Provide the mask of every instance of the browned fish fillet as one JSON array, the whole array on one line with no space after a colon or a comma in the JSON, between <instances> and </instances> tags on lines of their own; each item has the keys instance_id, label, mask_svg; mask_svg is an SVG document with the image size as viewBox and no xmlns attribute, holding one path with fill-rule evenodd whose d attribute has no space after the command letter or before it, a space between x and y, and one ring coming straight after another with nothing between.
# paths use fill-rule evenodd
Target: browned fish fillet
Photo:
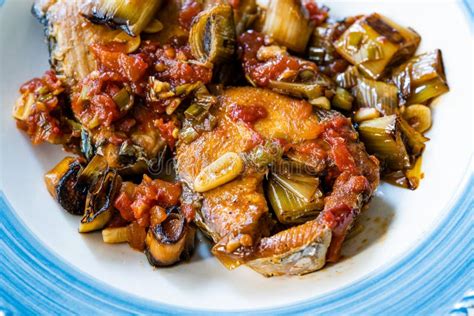
<instances>
[{"instance_id":1,"label":"browned fish fillet","mask_svg":"<svg viewBox=\"0 0 474 316\"><path fill-rule=\"evenodd\" d=\"M378 165L376 160L368 156L348 120L340 115L328 118L320 123L309 103L284 96L266 90L246 87L228 89L219 97L220 103L214 114L218 119L218 125L213 131L205 133L190 144L179 144L177 151L178 173L192 190L194 181L199 172L227 152L234 152L244 155L261 142L277 139L292 149L286 153L305 158L311 158L316 169L333 185L333 189L326 199L325 209L318 218L300 225L279 232L270 237L274 226L262 190L263 170L256 170L247 162L244 172L234 180L202 194L202 206L196 217L197 224L209 234L216 243L212 251L229 269L244 263L266 276L288 274L304 274L322 268L326 261L327 253L331 253L331 258L337 258L344 236L363 205L367 202L378 183ZM347 156L348 162L340 157L341 153ZM255 119L256 112L265 114Z\"/></svg>"}]
</instances>

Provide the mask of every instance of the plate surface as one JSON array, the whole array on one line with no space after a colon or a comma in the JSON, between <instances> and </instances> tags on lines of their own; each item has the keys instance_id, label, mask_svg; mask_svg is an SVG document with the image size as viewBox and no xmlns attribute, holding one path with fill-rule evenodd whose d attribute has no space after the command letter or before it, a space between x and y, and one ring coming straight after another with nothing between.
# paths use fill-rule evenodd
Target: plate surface
<instances>
[{"instance_id":1,"label":"plate surface","mask_svg":"<svg viewBox=\"0 0 474 316\"><path fill-rule=\"evenodd\" d=\"M345 259L318 272L301 277L265 278L245 267L229 272L210 255L205 241L201 242L197 253L190 262L170 268L155 270L149 266L144 255L133 251L125 245L110 246L102 243L100 234L84 235L76 233L79 219L62 211L49 195L42 181L43 174L57 163L64 154L58 147L48 145L32 146L27 138L15 128L11 110L20 84L48 69L48 56L40 25L30 14L31 0L7 0L0 8L0 244L0 311L69 312L83 313L100 310L105 313L156 312L260 311L268 314L296 312L361 313L414 313L464 311L470 295L463 295L472 285L472 234L471 230L474 186L471 161L473 140L472 118L473 82L472 16L461 3L452 1L356 1L327 1L333 15L341 17L361 13L380 12L402 24L412 26L422 37L421 52L438 48L442 50L451 91L439 99L433 107L433 128L426 134L430 138L423 159L424 180L416 191L403 190L386 184L381 185L362 220L365 231L347 242L344 249ZM466 297L461 305L454 305Z\"/></svg>"}]
</instances>

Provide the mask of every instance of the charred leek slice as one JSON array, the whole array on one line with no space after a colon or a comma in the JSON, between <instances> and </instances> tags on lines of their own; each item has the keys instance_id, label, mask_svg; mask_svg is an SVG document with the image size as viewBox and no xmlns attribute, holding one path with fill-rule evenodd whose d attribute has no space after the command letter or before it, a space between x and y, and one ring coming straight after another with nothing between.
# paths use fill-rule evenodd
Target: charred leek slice
<instances>
[{"instance_id":1,"label":"charred leek slice","mask_svg":"<svg viewBox=\"0 0 474 316\"><path fill-rule=\"evenodd\" d=\"M399 89L403 97L407 102L407 104L424 103L448 91L449 91L444 70L442 55L440 50L435 50L435 51L416 56L412 58L407 62L395 69L392 76L392 80Z\"/></svg>"},{"instance_id":2,"label":"charred leek slice","mask_svg":"<svg viewBox=\"0 0 474 316\"><path fill-rule=\"evenodd\" d=\"M189 41L193 56L199 61L203 63L214 63L216 64L230 60L234 54L235 50L235 31L232 8L228 5L222 4L213 7L202 12L195 18L189 34Z\"/></svg>"},{"instance_id":3,"label":"charred leek slice","mask_svg":"<svg viewBox=\"0 0 474 316\"><path fill-rule=\"evenodd\" d=\"M378 79L384 72L387 66L395 62L412 55L416 50L420 41L420 37L415 31L401 26L381 15L374 13L358 20L336 41L335 46L338 53L351 63L358 66L364 73L373 79Z\"/></svg>"},{"instance_id":4,"label":"charred leek slice","mask_svg":"<svg viewBox=\"0 0 474 316\"><path fill-rule=\"evenodd\" d=\"M79 232L84 233L102 229L110 220L112 215L113 203L116 193L120 186L120 179L114 170L108 170L96 181L89 190L86 201L85 212L79 227Z\"/></svg>"},{"instance_id":5,"label":"charred leek slice","mask_svg":"<svg viewBox=\"0 0 474 316\"><path fill-rule=\"evenodd\" d=\"M292 0L270 0L267 10L262 32L269 35L280 44L296 52L301 53L305 51L308 42L313 29L313 27L309 20L305 15L302 10L300 1Z\"/></svg>"},{"instance_id":6,"label":"charred leek slice","mask_svg":"<svg viewBox=\"0 0 474 316\"><path fill-rule=\"evenodd\" d=\"M114 28L120 28L132 36L137 36L148 26L153 19L162 2L161 0L136 0L132 1L126 0L93 0L90 12L83 12L92 22L100 24L106 24Z\"/></svg>"},{"instance_id":7,"label":"charred leek slice","mask_svg":"<svg viewBox=\"0 0 474 316\"><path fill-rule=\"evenodd\" d=\"M383 161L389 169L397 170L406 168L410 166L410 160L404 143L402 139L400 124L396 115L392 115L365 121L362 122L359 127L359 136L366 146L369 153L373 154Z\"/></svg>"},{"instance_id":8,"label":"charred leek slice","mask_svg":"<svg viewBox=\"0 0 474 316\"><path fill-rule=\"evenodd\" d=\"M78 184L78 175L82 172L82 167L78 160L71 157L65 157L62 161L57 164L53 169L46 173L44 177L47 188L50 193L66 211L74 215L82 215L84 211L85 199L86 201L87 188Z\"/></svg>"},{"instance_id":9,"label":"charred leek slice","mask_svg":"<svg viewBox=\"0 0 474 316\"><path fill-rule=\"evenodd\" d=\"M279 221L284 224L294 224L301 223L316 217L321 209L325 206L322 198L318 197L309 202L305 201L282 186L278 181L270 180L267 190L268 197L271 205Z\"/></svg>"},{"instance_id":10,"label":"charred leek slice","mask_svg":"<svg viewBox=\"0 0 474 316\"><path fill-rule=\"evenodd\" d=\"M398 90L395 85L360 77L358 79L358 84L353 89L353 94L355 95L357 102L360 107L371 107L376 109L384 115L389 115L393 114L398 106Z\"/></svg>"},{"instance_id":11,"label":"charred leek slice","mask_svg":"<svg viewBox=\"0 0 474 316\"><path fill-rule=\"evenodd\" d=\"M194 246L195 229L189 226L181 213L177 212L173 212L168 215L165 221L157 225L150 227L145 239L146 247L145 253L150 264L154 266L168 266L177 262L181 259L189 258Z\"/></svg>"}]
</instances>

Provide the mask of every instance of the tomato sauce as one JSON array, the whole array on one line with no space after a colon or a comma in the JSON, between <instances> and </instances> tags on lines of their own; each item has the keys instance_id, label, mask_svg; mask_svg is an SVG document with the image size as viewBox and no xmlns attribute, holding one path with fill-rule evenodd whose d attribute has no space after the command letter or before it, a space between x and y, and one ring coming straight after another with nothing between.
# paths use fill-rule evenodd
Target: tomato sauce
<instances>
[{"instance_id":1,"label":"tomato sauce","mask_svg":"<svg viewBox=\"0 0 474 316\"><path fill-rule=\"evenodd\" d=\"M323 123L323 128L324 130L322 134L323 139L330 145L330 152L331 158L339 170L340 172L349 171L353 174L357 174L360 172L348 147L348 142L357 140L357 134L352 130L352 126L349 119L339 116Z\"/></svg>"},{"instance_id":2,"label":"tomato sauce","mask_svg":"<svg viewBox=\"0 0 474 316\"><path fill-rule=\"evenodd\" d=\"M188 30L190 29L192 22L195 16L203 9L202 5L199 1L193 0L186 0L182 6L179 12L179 15L178 20L181 27Z\"/></svg>"},{"instance_id":3,"label":"tomato sauce","mask_svg":"<svg viewBox=\"0 0 474 316\"><path fill-rule=\"evenodd\" d=\"M174 87L181 85L200 81L206 84L210 82L212 78L212 68L194 63L189 63L188 61L193 59L189 46L189 45L175 47L177 45L165 45L162 47L157 49L154 55L155 60L154 63L155 69L154 76L159 80L168 82Z\"/></svg>"},{"instance_id":4,"label":"tomato sauce","mask_svg":"<svg viewBox=\"0 0 474 316\"><path fill-rule=\"evenodd\" d=\"M22 115L24 119L17 119L17 126L28 134L33 144L39 144L43 142L58 143L64 143L67 137L67 134L71 133L70 128L61 119L61 115L63 100L61 95L64 90L62 83L57 77L55 71L49 70L40 78L35 78L22 85L19 90L22 96L18 101L16 107L22 110Z\"/></svg>"},{"instance_id":5,"label":"tomato sauce","mask_svg":"<svg viewBox=\"0 0 474 316\"><path fill-rule=\"evenodd\" d=\"M90 45L91 50L99 63L105 71L112 71L121 75L125 81L126 80L130 82L136 82L144 76L148 67L149 66L145 60L145 56L141 54L126 54L125 51L126 47L125 44L113 42L105 45L95 44Z\"/></svg>"},{"instance_id":6,"label":"tomato sauce","mask_svg":"<svg viewBox=\"0 0 474 316\"><path fill-rule=\"evenodd\" d=\"M260 48L265 45L266 39L263 34L253 31L248 31L240 36L238 40L239 44L239 48L245 72L257 86L265 87L269 84L270 80L279 80L285 73L285 81L294 81L302 70L310 70L317 73L317 66L313 63L287 54L279 55L266 61L259 61L257 58L257 53Z\"/></svg>"},{"instance_id":7,"label":"tomato sauce","mask_svg":"<svg viewBox=\"0 0 474 316\"><path fill-rule=\"evenodd\" d=\"M136 220L141 227L147 227L150 222L150 210L157 205L166 208L178 204L181 193L181 187L179 183L175 184L158 179L152 179L144 174L142 182L138 185L132 185L133 187L131 191L130 188L131 184L129 183L122 187L121 192L116 199L114 203L115 208L117 208L124 219L128 221L132 221Z\"/></svg>"},{"instance_id":8,"label":"tomato sauce","mask_svg":"<svg viewBox=\"0 0 474 316\"><path fill-rule=\"evenodd\" d=\"M267 110L263 107L258 105L250 106L242 106L234 103L229 106L229 114L231 118L235 121L242 121L250 125L261 119L265 118L268 114Z\"/></svg>"}]
</instances>

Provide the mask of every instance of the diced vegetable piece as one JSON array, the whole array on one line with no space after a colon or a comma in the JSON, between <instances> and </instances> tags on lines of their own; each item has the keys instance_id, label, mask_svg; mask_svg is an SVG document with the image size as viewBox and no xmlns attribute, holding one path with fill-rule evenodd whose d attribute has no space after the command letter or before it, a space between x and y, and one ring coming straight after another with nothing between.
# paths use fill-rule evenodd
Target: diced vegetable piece
<instances>
[{"instance_id":1,"label":"diced vegetable piece","mask_svg":"<svg viewBox=\"0 0 474 316\"><path fill-rule=\"evenodd\" d=\"M354 115L354 121L359 123L363 121L369 120L377 118L381 116L379 111L376 110L378 109L372 108L361 108L357 110Z\"/></svg>"},{"instance_id":2,"label":"diced vegetable piece","mask_svg":"<svg viewBox=\"0 0 474 316\"><path fill-rule=\"evenodd\" d=\"M309 202L307 202L283 187L278 181L271 180L268 185L267 192L270 203L279 221L284 224L294 224L301 223L314 218L318 215L319 211L324 207L324 202L321 194L316 198Z\"/></svg>"},{"instance_id":3,"label":"diced vegetable piece","mask_svg":"<svg viewBox=\"0 0 474 316\"><path fill-rule=\"evenodd\" d=\"M243 159L236 153L232 152L228 152L200 171L200 172L195 179L194 184L194 190L198 192L204 192L212 189L231 181L241 174L244 168Z\"/></svg>"},{"instance_id":4,"label":"diced vegetable piece","mask_svg":"<svg viewBox=\"0 0 474 316\"><path fill-rule=\"evenodd\" d=\"M102 237L104 242L107 243L121 243L128 242L129 238L129 230L127 226L125 227L116 227L106 228L102 230Z\"/></svg>"},{"instance_id":5,"label":"diced vegetable piece","mask_svg":"<svg viewBox=\"0 0 474 316\"><path fill-rule=\"evenodd\" d=\"M303 12L300 1L292 0L270 0L266 13L264 24L262 29L263 33L268 34L280 44L296 52L301 53L305 51L308 42L313 29L312 25Z\"/></svg>"},{"instance_id":6,"label":"diced vegetable piece","mask_svg":"<svg viewBox=\"0 0 474 316\"><path fill-rule=\"evenodd\" d=\"M78 160L77 160L72 157L66 157L52 169L46 173L44 177L47 188L50 193L66 211L74 215L83 215L87 191L87 187L84 187L78 184L78 175L82 172L82 167Z\"/></svg>"},{"instance_id":7,"label":"diced vegetable piece","mask_svg":"<svg viewBox=\"0 0 474 316\"><path fill-rule=\"evenodd\" d=\"M373 154L383 161L389 169L397 170L406 168L410 166L410 160L405 146L402 139L400 124L396 115L392 115L365 121L363 121L359 126L359 136L366 146L369 153Z\"/></svg>"},{"instance_id":8,"label":"diced vegetable piece","mask_svg":"<svg viewBox=\"0 0 474 316\"><path fill-rule=\"evenodd\" d=\"M336 108L347 111L349 111L352 109L352 105L354 98L348 91L343 88L338 87L336 90L336 94L334 96L332 100L332 105Z\"/></svg>"},{"instance_id":9,"label":"diced vegetable piece","mask_svg":"<svg viewBox=\"0 0 474 316\"><path fill-rule=\"evenodd\" d=\"M92 22L100 24L106 24L114 28L120 28L132 36L139 35L149 24L153 19L162 2L161 0L138 0L134 1L118 0L93 0L90 12L83 12L84 15L89 18Z\"/></svg>"},{"instance_id":10,"label":"diced vegetable piece","mask_svg":"<svg viewBox=\"0 0 474 316\"><path fill-rule=\"evenodd\" d=\"M414 104L407 107L403 113L403 118L416 130L421 133L427 131L431 126L431 112L430 108L424 105L418 104Z\"/></svg>"},{"instance_id":11,"label":"diced vegetable piece","mask_svg":"<svg viewBox=\"0 0 474 316\"><path fill-rule=\"evenodd\" d=\"M147 233L145 228L140 225L135 221L134 221L128 225L128 229L129 235L128 242L130 247L137 250L142 251L145 249L145 241Z\"/></svg>"},{"instance_id":12,"label":"diced vegetable piece","mask_svg":"<svg viewBox=\"0 0 474 316\"><path fill-rule=\"evenodd\" d=\"M297 97L304 98L311 100L315 99L323 95L324 91L325 91L325 87L317 83L294 83L279 81L270 80L268 87L275 91Z\"/></svg>"},{"instance_id":13,"label":"diced vegetable piece","mask_svg":"<svg viewBox=\"0 0 474 316\"><path fill-rule=\"evenodd\" d=\"M193 56L199 61L203 63L221 63L230 60L234 54L235 50L236 39L232 8L228 5L222 4L210 8L202 12L195 18L189 34L189 41Z\"/></svg>"},{"instance_id":14,"label":"diced vegetable piece","mask_svg":"<svg viewBox=\"0 0 474 316\"><path fill-rule=\"evenodd\" d=\"M352 90L357 102L360 107L371 107L376 109L384 115L389 115L393 114L398 106L398 90L395 85L360 77L358 79L358 83Z\"/></svg>"},{"instance_id":15,"label":"diced vegetable piece","mask_svg":"<svg viewBox=\"0 0 474 316\"><path fill-rule=\"evenodd\" d=\"M265 143L257 146L249 152L246 156L246 161L251 164L254 168L258 169L263 168L267 168L268 165L272 164L281 159L283 153L283 149L281 143L273 141L266 141Z\"/></svg>"},{"instance_id":16,"label":"diced vegetable piece","mask_svg":"<svg viewBox=\"0 0 474 316\"><path fill-rule=\"evenodd\" d=\"M126 88L123 88L113 96L113 100L119 108L122 113L126 112L127 111L132 107L134 102L134 98L132 94L130 94Z\"/></svg>"},{"instance_id":17,"label":"diced vegetable piece","mask_svg":"<svg viewBox=\"0 0 474 316\"><path fill-rule=\"evenodd\" d=\"M23 121L27 120L30 114L32 109L35 102L35 97L34 93L23 93L17 100L14 107L12 115L18 120Z\"/></svg>"},{"instance_id":18,"label":"diced vegetable piece","mask_svg":"<svg viewBox=\"0 0 474 316\"><path fill-rule=\"evenodd\" d=\"M307 176L307 178L312 178L318 183L312 183L307 180L303 182L304 181L299 181L294 178L290 179L284 175L273 173L272 175L272 179L277 182L295 195L301 199L306 202L310 202L315 199L316 194L318 191L319 180L314 177ZM299 176L302 177L301 173Z\"/></svg>"},{"instance_id":19,"label":"diced vegetable piece","mask_svg":"<svg viewBox=\"0 0 474 316\"><path fill-rule=\"evenodd\" d=\"M416 56L398 67L393 71L392 80L399 89L403 98L407 104L413 104L424 103L448 91L449 91L444 70L442 55L440 49L435 51Z\"/></svg>"},{"instance_id":20,"label":"diced vegetable piece","mask_svg":"<svg viewBox=\"0 0 474 316\"><path fill-rule=\"evenodd\" d=\"M403 27L376 12L367 16L362 17L346 30L342 36L336 41L335 45L337 52L354 65L358 65L361 70L372 79L378 79L384 72L387 66L412 55L416 50L421 39L419 35L411 29Z\"/></svg>"},{"instance_id":21,"label":"diced vegetable piece","mask_svg":"<svg viewBox=\"0 0 474 316\"><path fill-rule=\"evenodd\" d=\"M312 99L310 99L309 102L313 105L325 110L330 110L331 108L331 103L327 97L323 96Z\"/></svg>"},{"instance_id":22,"label":"diced vegetable piece","mask_svg":"<svg viewBox=\"0 0 474 316\"><path fill-rule=\"evenodd\" d=\"M135 221L124 227L109 227L102 230L102 238L105 243L123 243L127 242L131 248L136 249L142 251L144 250L146 234L145 228L141 226Z\"/></svg>"},{"instance_id":23,"label":"diced vegetable piece","mask_svg":"<svg viewBox=\"0 0 474 316\"><path fill-rule=\"evenodd\" d=\"M85 233L101 229L109 222L112 216L113 203L115 196L119 189L121 180L115 171L112 170L108 170L102 174L91 187L88 192L86 202L84 214L79 227L79 233Z\"/></svg>"},{"instance_id":24,"label":"diced vegetable piece","mask_svg":"<svg viewBox=\"0 0 474 316\"><path fill-rule=\"evenodd\" d=\"M193 119L199 121L207 114L207 111L202 107L196 103L193 103L186 109L184 113L187 118Z\"/></svg>"}]
</instances>

